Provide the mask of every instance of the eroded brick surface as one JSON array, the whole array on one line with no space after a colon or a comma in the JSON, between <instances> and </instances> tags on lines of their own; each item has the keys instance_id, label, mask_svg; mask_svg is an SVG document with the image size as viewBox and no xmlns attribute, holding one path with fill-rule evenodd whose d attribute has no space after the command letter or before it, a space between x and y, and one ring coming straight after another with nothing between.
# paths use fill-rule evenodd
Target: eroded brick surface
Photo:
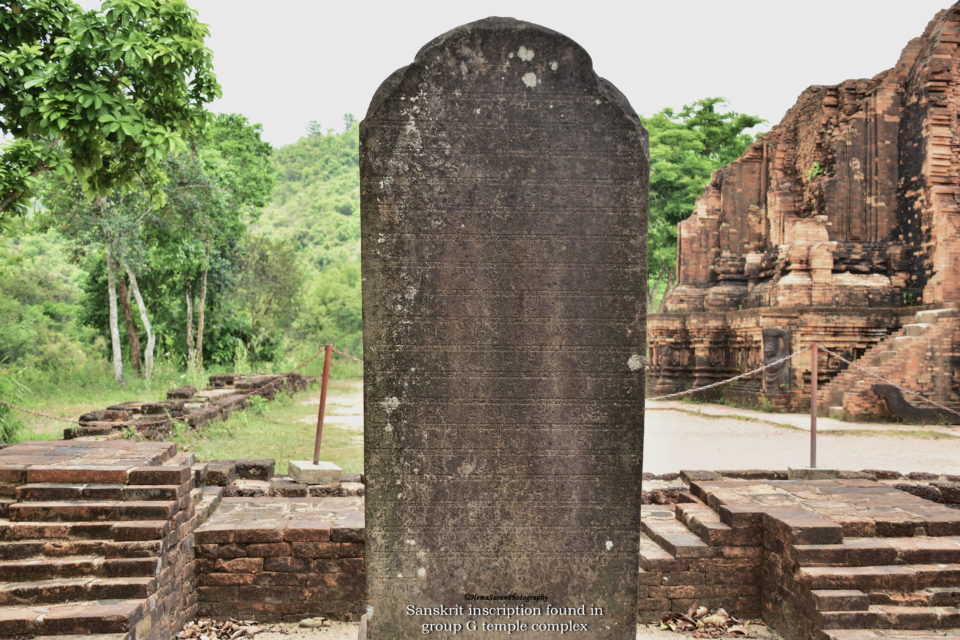
<instances>
[{"instance_id":1,"label":"eroded brick surface","mask_svg":"<svg viewBox=\"0 0 960 640\"><path fill-rule=\"evenodd\" d=\"M196 610L193 530L216 505L220 491L204 491L193 486L193 455L178 454L174 444L117 440L99 442L74 440L16 444L0 450L0 486L9 498L4 519L0 520L0 637L114 633L143 640L168 640Z\"/></svg>"},{"instance_id":2,"label":"eroded brick surface","mask_svg":"<svg viewBox=\"0 0 960 640\"><path fill-rule=\"evenodd\" d=\"M641 582L638 603L641 618L655 620L668 611L684 612L692 604L723 608L740 617L760 615L790 640L866 638L914 638L955 637L960 623L960 512L868 479L802 481L705 479L691 483L691 492L697 501L670 506L644 505L641 553Z\"/></svg>"},{"instance_id":3,"label":"eroded brick surface","mask_svg":"<svg viewBox=\"0 0 960 640\"><path fill-rule=\"evenodd\" d=\"M356 617L363 612L365 601L364 524L363 500L359 498L226 498L207 523L197 529L197 580L201 615L219 617L254 618L261 621L281 621L321 615L344 619Z\"/></svg>"},{"instance_id":4,"label":"eroded brick surface","mask_svg":"<svg viewBox=\"0 0 960 640\"><path fill-rule=\"evenodd\" d=\"M960 403L952 360L960 350L960 326L955 319L935 325L915 311L955 307L960 300L960 265L955 257L960 249L960 156L957 144L960 8L956 5L938 14L921 37L910 42L894 67L870 79L850 80L834 86L810 86L778 125L757 139L740 158L716 172L692 215L678 226L678 283L667 295L663 314L652 316L649 325L651 394L658 395L728 378L817 341L851 360L871 355L861 364L940 402ZM802 409L810 374L809 358L801 359L726 388L726 394L755 400L758 393L777 406ZM834 407L855 420L890 414L868 386L854 384L864 376L851 373L823 395L824 410ZM846 366L824 357L818 370L824 383Z\"/></svg>"}]
</instances>

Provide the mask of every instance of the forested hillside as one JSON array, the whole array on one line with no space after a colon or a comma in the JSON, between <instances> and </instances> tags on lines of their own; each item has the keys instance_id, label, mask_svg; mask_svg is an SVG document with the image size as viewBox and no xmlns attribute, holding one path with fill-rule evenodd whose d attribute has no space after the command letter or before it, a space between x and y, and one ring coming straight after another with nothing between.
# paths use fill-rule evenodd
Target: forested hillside
<instances>
[{"instance_id":1,"label":"forested hillside","mask_svg":"<svg viewBox=\"0 0 960 640\"><path fill-rule=\"evenodd\" d=\"M358 354L362 343L362 321L360 301L360 238L358 122L347 115L345 130L320 132L313 126L309 134L293 144L276 149L274 158L278 173L273 198L254 227L256 231L293 249L304 274L302 308L297 312L296 339L306 342L331 342Z\"/></svg>"}]
</instances>

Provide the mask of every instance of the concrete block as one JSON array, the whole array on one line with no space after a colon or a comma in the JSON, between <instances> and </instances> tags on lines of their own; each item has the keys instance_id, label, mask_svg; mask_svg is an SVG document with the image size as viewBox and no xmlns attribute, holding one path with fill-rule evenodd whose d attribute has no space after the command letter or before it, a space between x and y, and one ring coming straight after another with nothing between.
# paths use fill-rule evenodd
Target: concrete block
<instances>
[{"instance_id":1,"label":"concrete block","mask_svg":"<svg viewBox=\"0 0 960 640\"><path fill-rule=\"evenodd\" d=\"M289 472L291 476L297 482L310 485L327 484L339 481L342 471L340 467L331 462L325 461L321 461L315 465L310 461L289 461Z\"/></svg>"}]
</instances>

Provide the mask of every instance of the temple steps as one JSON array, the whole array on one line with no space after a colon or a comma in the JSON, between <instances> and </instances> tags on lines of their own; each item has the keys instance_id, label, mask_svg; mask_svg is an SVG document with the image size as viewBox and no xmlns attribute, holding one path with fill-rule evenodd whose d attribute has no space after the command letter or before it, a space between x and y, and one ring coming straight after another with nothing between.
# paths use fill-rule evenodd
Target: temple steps
<instances>
[{"instance_id":1,"label":"temple steps","mask_svg":"<svg viewBox=\"0 0 960 640\"><path fill-rule=\"evenodd\" d=\"M7 541L43 539L72 540L99 540L119 542L128 541L145 541L161 539L172 530L172 523L168 520L130 520L121 522L101 521L22 521L0 520L0 540Z\"/></svg>"},{"instance_id":2,"label":"temple steps","mask_svg":"<svg viewBox=\"0 0 960 640\"><path fill-rule=\"evenodd\" d=\"M177 501L117 501L110 501L91 501L19 502L8 506L8 518L12 521L118 521L141 520L168 520L180 509Z\"/></svg>"},{"instance_id":3,"label":"temple steps","mask_svg":"<svg viewBox=\"0 0 960 640\"><path fill-rule=\"evenodd\" d=\"M794 550L798 560L804 567L864 566L934 563L953 564L960 564L960 539L952 537L916 536L903 538L893 537L845 538L842 544L802 545L795 545Z\"/></svg>"},{"instance_id":4,"label":"temple steps","mask_svg":"<svg viewBox=\"0 0 960 640\"><path fill-rule=\"evenodd\" d=\"M856 362L858 366L906 388L917 388L916 367L904 366L912 360L923 361L928 351L953 331L960 315L960 311L952 308L919 311L911 320L904 323L900 329L866 351ZM872 385L883 382L854 367L849 367L835 376L820 391L819 399L822 415L845 419L864 419L881 416L886 412L883 403L872 390Z\"/></svg>"},{"instance_id":5,"label":"temple steps","mask_svg":"<svg viewBox=\"0 0 960 640\"><path fill-rule=\"evenodd\" d=\"M26 637L75 634L89 638L89 634L125 634L130 631L143 615L145 599L121 599L119 600L100 600L31 606L0 606L0 637Z\"/></svg>"},{"instance_id":6,"label":"temple steps","mask_svg":"<svg viewBox=\"0 0 960 640\"><path fill-rule=\"evenodd\" d=\"M733 522L734 527L722 521L722 515L718 513L711 507L699 502L681 503L676 505L676 517L682 522L705 543L711 546L730 547L755 546L760 544L761 529L748 522Z\"/></svg>"},{"instance_id":7,"label":"temple steps","mask_svg":"<svg viewBox=\"0 0 960 640\"><path fill-rule=\"evenodd\" d=\"M30 581L52 579L61 577L148 577L156 575L159 562L158 558L107 558L100 556L76 556L63 558L33 558L21 560L10 560L0 561L0 581L26 580Z\"/></svg>"},{"instance_id":8,"label":"temple steps","mask_svg":"<svg viewBox=\"0 0 960 640\"><path fill-rule=\"evenodd\" d=\"M820 632L819 640L939 640L960 638L960 628L953 629L897 631L893 630L865 629L848 630L844 629L831 629Z\"/></svg>"},{"instance_id":9,"label":"temple steps","mask_svg":"<svg viewBox=\"0 0 960 640\"><path fill-rule=\"evenodd\" d=\"M932 607L885 605L870 605L867 610L857 611L829 611L820 613L821 625L833 629L895 629L899 631L944 629L960 627L960 611L955 607Z\"/></svg>"},{"instance_id":10,"label":"temple steps","mask_svg":"<svg viewBox=\"0 0 960 640\"><path fill-rule=\"evenodd\" d=\"M110 558L124 558L147 557L159 555L163 549L162 540L122 542L115 542L107 540L36 539L6 541L0 544L0 560L21 560L44 557L99 556Z\"/></svg>"},{"instance_id":11,"label":"temple steps","mask_svg":"<svg viewBox=\"0 0 960 640\"><path fill-rule=\"evenodd\" d=\"M840 567L802 567L798 570L797 579L800 584L812 590L851 589L864 590L868 589L905 591L914 591L928 587L960 586L960 564L907 564L901 565L844 566Z\"/></svg>"},{"instance_id":12,"label":"temple steps","mask_svg":"<svg viewBox=\"0 0 960 640\"><path fill-rule=\"evenodd\" d=\"M32 636L32 640L137 640L135 633L129 632L130 633L104 634L83 634L51 635L36 635Z\"/></svg>"},{"instance_id":13,"label":"temple steps","mask_svg":"<svg viewBox=\"0 0 960 640\"><path fill-rule=\"evenodd\" d=\"M71 484L37 483L21 485L17 489L16 497L19 502L34 502L77 501L81 500L94 501L102 500L115 501L150 501L161 500L172 501L179 500L185 493L184 485L149 485L97 484Z\"/></svg>"},{"instance_id":14,"label":"temple steps","mask_svg":"<svg viewBox=\"0 0 960 640\"><path fill-rule=\"evenodd\" d=\"M147 598L156 588L156 577L132 577L61 578L24 582L0 582L0 606L21 606L41 604L54 604L72 601Z\"/></svg>"},{"instance_id":15,"label":"temple steps","mask_svg":"<svg viewBox=\"0 0 960 640\"><path fill-rule=\"evenodd\" d=\"M709 557L716 554L716 550L706 543L696 534L689 530L685 524L677 519L675 509L671 506L665 506L661 507L644 505L641 514L641 531L653 542L675 558L686 558Z\"/></svg>"}]
</instances>

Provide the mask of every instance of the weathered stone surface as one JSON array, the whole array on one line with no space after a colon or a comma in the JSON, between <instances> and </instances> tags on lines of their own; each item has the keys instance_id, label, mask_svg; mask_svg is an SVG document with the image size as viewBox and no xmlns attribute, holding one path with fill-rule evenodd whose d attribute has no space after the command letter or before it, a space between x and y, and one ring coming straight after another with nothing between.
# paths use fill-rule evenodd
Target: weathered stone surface
<instances>
[{"instance_id":1,"label":"weathered stone surface","mask_svg":"<svg viewBox=\"0 0 960 640\"><path fill-rule=\"evenodd\" d=\"M508 19L492 18L455 29L424 46L411 65L395 73L379 89L361 126L361 186L365 329L365 470L367 477L369 639L384 640L421 636L423 623L464 622L465 617L407 615L407 607L524 604L507 601L466 602L463 594L546 594L550 606L601 606L605 615L572 618L589 626L590 638L633 638L635 631L643 405L645 249L647 161L646 134L622 94L593 73L589 57L576 43L548 29ZM524 617L527 624L569 622L570 616ZM522 638L556 638L558 632L527 628ZM506 622L505 617L472 616L479 622ZM504 631L487 631L490 640L509 637Z\"/></svg>"},{"instance_id":2,"label":"weathered stone surface","mask_svg":"<svg viewBox=\"0 0 960 640\"><path fill-rule=\"evenodd\" d=\"M289 463L289 472L294 481L308 485L321 485L339 482L342 471L341 467L329 461L320 461L314 465L312 461L298 460L291 460Z\"/></svg>"},{"instance_id":3,"label":"weathered stone surface","mask_svg":"<svg viewBox=\"0 0 960 640\"><path fill-rule=\"evenodd\" d=\"M739 159L716 172L691 217L679 224L677 284L666 297L664 312L650 318L651 392L656 395L717 381L760 366L769 356L771 332L787 332L791 351L816 341L889 379L941 402L960 403L951 355L960 350L960 320L937 323L927 333L932 305L947 307L960 302L960 157L955 150L960 110L960 48L960 6L955 5L936 16L922 36L908 43L895 67L870 79L850 80L834 86L810 86L778 125L757 139ZM841 406L845 417L859 419L891 415L859 371L849 370L838 359L820 359L821 384L836 376L835 382L821 392L824 413ZM788 371L773 372L725 388L725 394L741 398L761 396L779 407L797 410L807 406L810 369L809 358L794 359ZM929 309L913 316L917 304Z\"/></svg>"}]
</instances>

